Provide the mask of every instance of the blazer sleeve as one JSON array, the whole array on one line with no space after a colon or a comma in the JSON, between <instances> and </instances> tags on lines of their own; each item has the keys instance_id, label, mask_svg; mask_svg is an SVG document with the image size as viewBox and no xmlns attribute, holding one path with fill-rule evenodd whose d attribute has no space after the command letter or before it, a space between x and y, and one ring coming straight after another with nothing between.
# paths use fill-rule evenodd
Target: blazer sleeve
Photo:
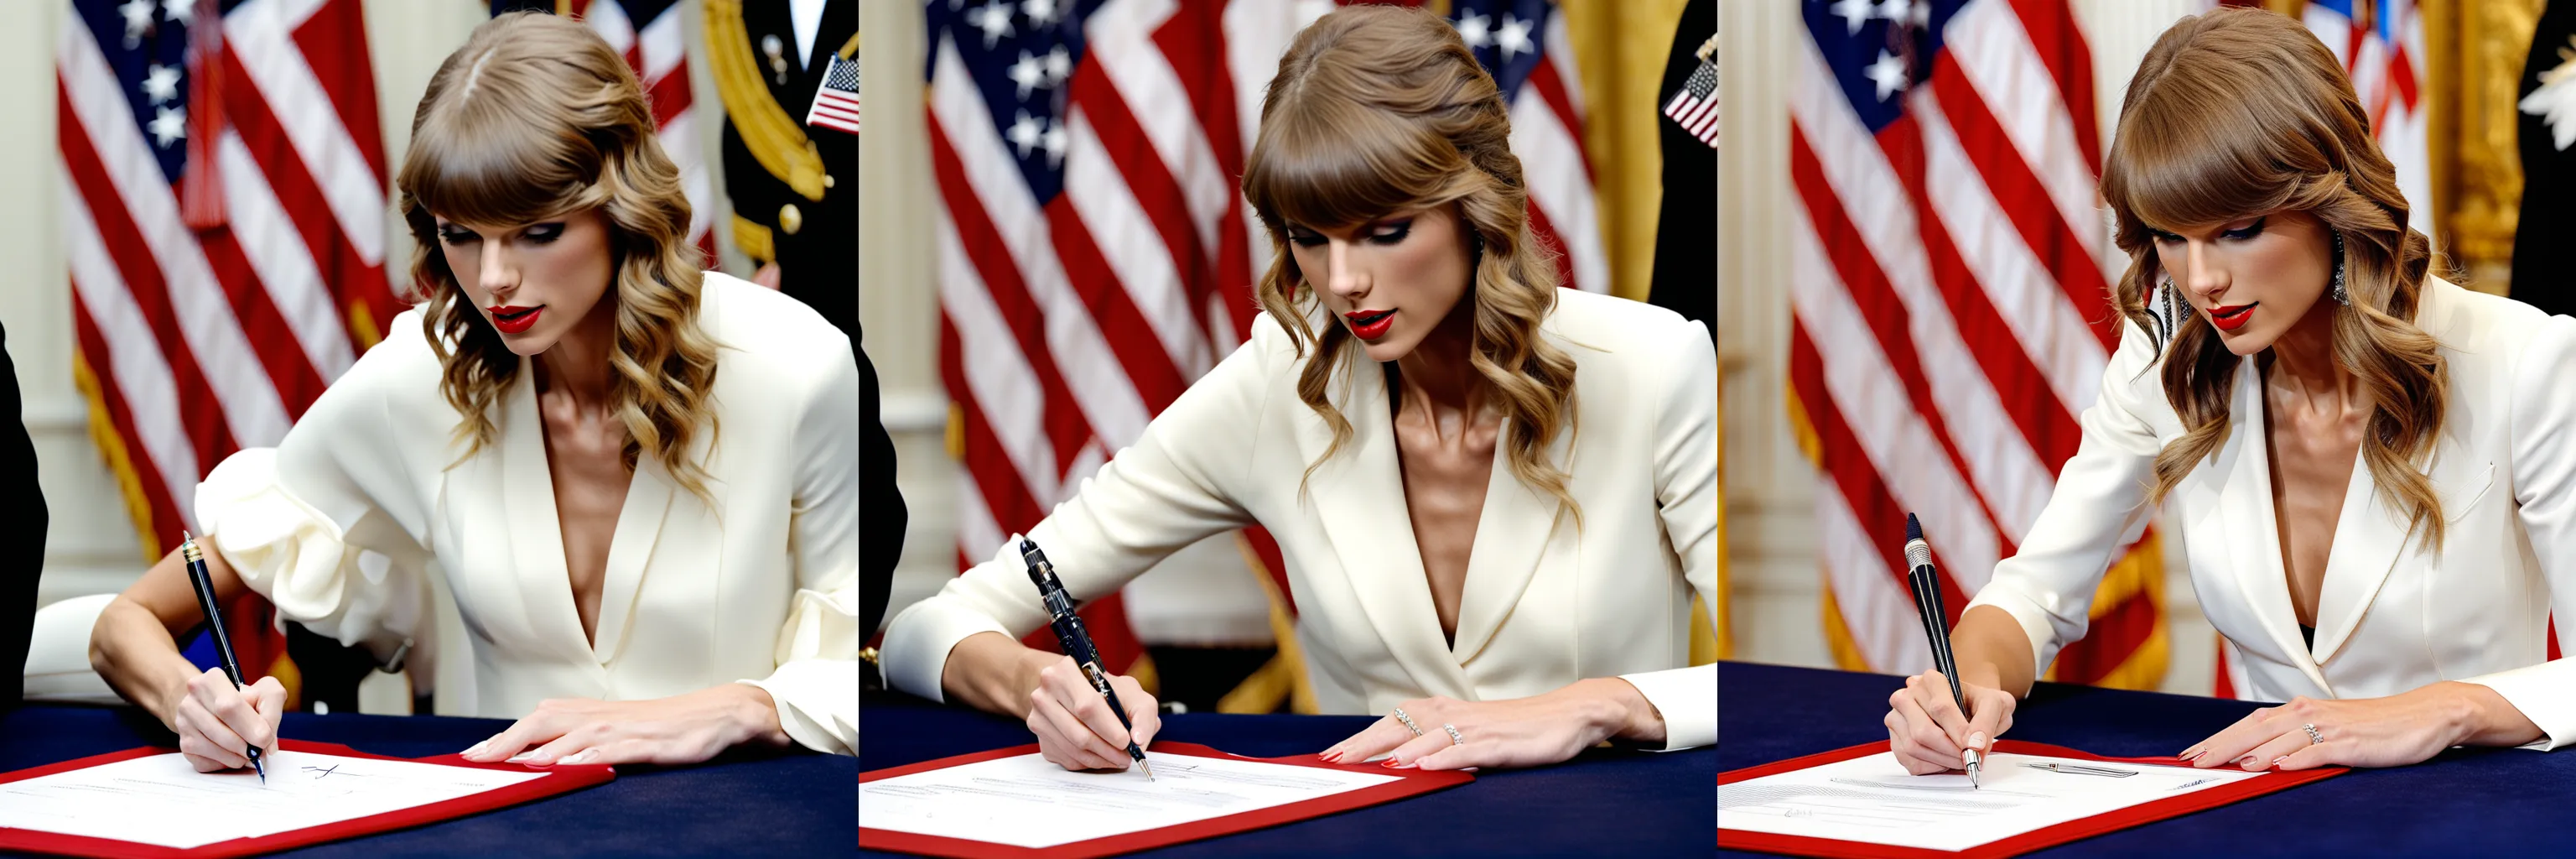
<instances>
[{"instance_id":1,"label":"blazer sleeve","mask_svg":"<svg viewBox=\"0 0 2576 859\"><path fill-rule=\"evenodd\" d=\"M1165 557L1201 539L1253 523L1236 492L1259 445L1264 403L1274 378L1289 362L1285 332L1266 314L1256 319L1252 337L1156 416L1134 444L1121 451L1027 533L1054 565L1069 596L1080 602L1109 594ZM990 631L1017 638L1047 623L1047 615L1027 577L1014 540L1005 540L992 557L949 582L936 594L903 610L887 626L880 649L888 686L933 700L945 700L941 677L951 648L969 635Z\"/></svg>"},{"instance_id":2,"label":"blazer sleeve","mask_svg":"<svg viewBox=\"0 0 2576 859\"><path fill-rule=\"evenodd\" d=\"M831 353L814 362L819 371L805 376L793 441L797 466L788 532L789 552L797 588L774 645L775 670L765 678L740 680L770 693L783 730L800 745L830 754L857 754L858 654L865 632L859 625L859 465L860 423L859 373L847 340L835 330L822 341Z\"/></svg>"},{"instance_id":3,"label":"blazer sleeve","mask_svg":"<svg viewBox=\"0 0 2576 859\"><path fill-rule=\"evenodd\" d=\"M2511 391L2512 478L2519 515L2531 549L2548 584L2551 608L2557 616L2576 618L2576 398L2567 394L2566 379L2576 372L2576 318L2548 315L2539 322L2536 334L2524 345ZM2543 730L2544 737L2524 748L2550 750L2576 742L2576 662L2565 658L2464 680L2491 688Z\"/></svg>"},{"instance_id":4,"label":"blazer sleeve","mask_svg":"<svg viewBox=\"0 0 2576 859\"><path fill-rule=\"evenodd\" d=\"M420 630L430 594L424 572L428 558L420 543L426 516L401 444L387 441L409 437L388 416L386 391L406 384L435 384L436 372L418 373L424 359L435 363L424 342L408 333L422 331L417 311L405 311L389 330L398 333L370 350L312 404L275 448L246 448L226 458L197 487L194 504L203 539L232 566L248 587L276 605L278 624L293 620L344 645L365 644L382 665Z\"/></svg>"},{"instance_id":5,"label":"blazer sleeve","mask_svg":"<svg viewBox=\"0 0 2576 859\"><path fill-rule=\"evenodd\" d=\"M2103 372L2097 401L2080 415L2081 439L2077 454L2065 463L2046 505L2014 556L1997 563L1990 580L1968 605L1999 607L2018 622L2032 645L2035 671L2044 673L2062 647L2085 636L2093 597L2115 552L2154 512L2147 500L2154 460L2163 446L2146 416L2166 407L2158 377L2156 344L2143 328L2133 324L2124 328L2119 347Z\"/></svg>"},{"instance_id":6,"label":"blazer sleeve","mask_svg":"<svg viewBox=\"0 0 2576 859\"><path fill-rule=\"evenodd\" d=\"M1657 377L1663 382L1655 422L1654 480L1658 509L1663 528L1681 562L1684 578L1714 619L1719 512L1716 411L1717 370L1714 346L1705 325L1676 318L1673 323L1681 349L1659 365L1674 370ZM1716 668L1715 664L1623 675L1657 710L1665 721L1667 750L1709 745L1717 740Z\"/></svg>"}]
</instances>

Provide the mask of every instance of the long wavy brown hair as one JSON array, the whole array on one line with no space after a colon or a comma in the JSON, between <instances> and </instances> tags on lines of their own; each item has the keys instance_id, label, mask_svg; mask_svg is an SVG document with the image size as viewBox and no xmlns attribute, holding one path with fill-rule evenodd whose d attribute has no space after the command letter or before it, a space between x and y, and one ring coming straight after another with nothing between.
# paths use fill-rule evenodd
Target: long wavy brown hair
<instances>
[{"instance_id":1,"label":"long wavy brown hair","mask_svg":"<svg viewBox=\"0 0 2576 859\"><path fill-rule=\"evenodd\" d=\"M464 418L456 432L468 458L498 435L489 409L512 384L522 363L466 298L441 253L435 216L490 226L536 223L596 208L609 224L615 275L608 299L615 301L611 410L628 435L622 456L630 472L642 456L654 456L683 487L706 501L708 472L688 455L696 432L716 433L711 397L718 345L698 324L702 259L685 238L691 214L677 168L656 141L653 115L636 77L618 54L593 32L567 17L515 12L482 24L435 72L416 110L411 142L399 174L400 208L416 242L411 268L439 334L431 343L444 365L442 393Z\"/></svg>"},{"instance_id":2,"label":"long wavy brown hair","mask_svg":"<svg viewBox=\"0 0 2576 859\"><path fill-rule=\"evenodd\" d=\"M1553 258L1530 230L1521 161L1509 150L1509 114L1497 86L1449 24L1421 9L1354 5L1323 16L1296 36L1263 100L1260 131L1247 166L1242 188L1273 242L1273 259L1256 291L1264 308L1288 331L1300 357L1315 347L1298 380L1298 395L1334 430L1334 442L1307 473L1342 449L1354 429L1327 399L1327 386L1344 362L1366 358L1343 325L1309 323L1316 297L1289 250L1288 224L1335 229L1402 212L1449 206L1477 244L1472 285L1461 300L1473 304L1470 364L1497 395L1509 432L1504 434L1508 466L1521 482L1552 495L1581 522L1581 511L1566 486L1567 475L1545 455L1563 420L1573 432L1575 362L1540 335L1540 325L1556 305L1557 278Z\"/></svg>"},{"instance_id":3,"label":"long wavy brown hair","mask_svg":"<svg viewBox=\"0 0 2576 859\"><path fill-rule=\"evenodd\" d=\"M2439 500L2421 467L2444 421L2447 374L2436 340L2413 323L2433 259L2428 238L2408 228L2409 205L2397 185L2391 164L2371 138L2369 119L2334 54L2296 20L2257 9L2220 9L2176 23L2154 43L2128 87L2101 189L2116 218L2116 244L2133 258L2114 290L2119 311L2151 332L2164 349L2160 381L2186 432L2158 453L2151 493L2158 500L2198 464L2214 455L2230 428L2230 390L2240 359L2227 350L2204 317L2185 310L2174 327L2146 307L2151 292L2168 277L2157 260L2151 228L2214 224L2269 212L2296 211L2313 215L2340 237L2349 306L2331 306L2333 360L2358 378L2371 401L2361 451L2384 499L2437 547L2444 533Z\"/></svg>"}]
</instances>

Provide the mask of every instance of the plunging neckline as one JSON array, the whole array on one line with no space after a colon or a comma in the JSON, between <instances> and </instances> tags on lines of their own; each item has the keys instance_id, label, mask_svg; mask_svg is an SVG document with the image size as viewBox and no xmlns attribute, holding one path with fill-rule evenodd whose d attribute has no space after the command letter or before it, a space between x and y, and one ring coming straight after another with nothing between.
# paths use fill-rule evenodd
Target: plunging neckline
<instances>
[{"instance_id":1,"label":"plunging neckline","mask_svg":"<svg viewBox=\"0 0 2576 859\"><path fill-rule=\"evenodd\" d=\"M654 456L639 457L613 524L602 571L598 613L590 631L585 632L574 596L542 412L537 401L534 360L523 356L518 379L511 385L504 419L501 469L513 526L509 528L512 555L532 617L569 633L554 634L560 646L602 665L613 659L622 642L645 563L652 550L671 499L671 485Z\"/></svg>"},{"instance_id":2,"label":"plunging neckline","mask_svg":"<svg viewBox=\"0 0 2576 859\"><path fill-rule=\"evenodd\" d=\"M2256 375L2253 384L2260 413L2263 506L2270 514L2271 521L2267 530L2271 544L2268 554L2273 561L2275 577L2288 595L2293 623L2306 631L2309 644L2313 650L2313 630L2323 623L2322 612L2327 580L2333 568L2337 545L2341 544L2355 511L2353 490L2365 475L2367 466L2362 443L2355 443L2351 463L2345 475L2344 497L2339 504L2327 540L2327 553L2320 560L2313 600L2308 607L2311 623L2298 623L2298 591L2292 578L2291 560L2286 554L2286 538L2280 491L2274 485L2281 477L2268 384L2272 369L2268 362L2257 359L2251 362Z\"/></svg>"},{"instance_id":3,"label":"plunging neckline","mask_svg":"<svg viewBox=\"0 0 2576 859\"><path fill-rule=\"evenodd\" d=\"M1444 645L1455 653L1459 628L1464 625L1468 591L1475 579L1471 574L1476 556L1492 523L1488 521L1496 488L1496 478L1508 472L1504 462L1506 423L1497 419L1493 449L1487 454L1485 487L1477 501L1477 517L1460 574L1456 603L1459 617L1454 625L1442 625L1438 612L1438 595L1429 574L1429 559L1424 555L1421 532L1415 527L1408 485L1409 471L1401 428L1398 422L1401 412L1401 370L1392 362L1381 362L1379 375L1386 389L1383 404L1387 435L1392 444L1397 466L1396 494L1407 532L1413 537L1413 557L1431 602L1433 624L1441 630ZM1472 420L1466 432L1475 431Z\"/></svg>"}]
</instances>

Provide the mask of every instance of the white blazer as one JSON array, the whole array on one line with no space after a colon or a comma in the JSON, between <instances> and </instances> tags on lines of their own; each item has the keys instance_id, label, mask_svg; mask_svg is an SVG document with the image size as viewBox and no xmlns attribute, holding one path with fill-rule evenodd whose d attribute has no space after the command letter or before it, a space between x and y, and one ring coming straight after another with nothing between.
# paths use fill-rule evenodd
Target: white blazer
<instances>
[{"instance_id":1,"label":"white blazer","mask_svg":"<svg viewBox=\"0 0 2576 859\"><path fill-rule=\"evenodd\" d=\"M1205 537L1256 523L1265 526L1281 547L1298 612L1297 630L1321 711L1376 715L1412 698L1501 699L1538 695L1584 678L1622 676L1638 687L1666 721L1669 749L1708 744L1716 737L1715 665L1688 668L1689 601L1695 591L1714 605L1717 500L1714 347L1704 326L1647 304L1565 290L1542 333L1576 360L1579 434L1560 432L1549 450L1581 507L1583 526L1511 474L1499 444L1461 598L1454 646L1444 641L1408 515L1383 374L1376 362L1346 359L1328 398L1353 426L1350 442L1300 489L1306 468L1324 455L1332 431L1294 392L1302 363L1276 320L1259 316L1251 339L1163 411L1143 434L1030 531L1076 600L1108 595L1167 555ZM1013 544L894 617L881 647L889 685L936 701L951 646L974 632L995 631L1017 638L1048 622Z\"/></svg>"},{"instance_id":2,"label":"white blazer","mask_svg":"<svg viewBox=\"0 0 2576 859\"><path fill-rule=\"evenodd\" d=\"M800 302L711 271L702 290L700 324L720 345L713 400L719 428L696 435L692 450L710 474L713 509L680 487L652 456L640 457L612 536L594 642L585 636L572 598L530 361L495 405L498 438L469 458L452 438L462 416L440 394L441 365L427 339L437 334L419 309L397 315L387 336L319 397L275 449L245 449L224 460L198 488L194 508L213 546L281 615L348 644L367 642L382 658L406 640L432 636L429 576L442 574L471 646L444 652L471 655L471 689L439 689L442 698L470 696L473 715L518 719L550 696L629 700L670 696L737 681L762 687L776 700L782 726L797 742L817 750L854 755L856 731L857 375L848 337Z\"/></svg>"},{"instance_id":3,"label":"white blazer","mask_svg":"<svg viewBox=\"0 0 2576 859\"><path fill-rule=\"evenodd\" d=\"M2576 741L2576 662L2546 660L2548 618L2553 608L2576 628L2576 389L2576 319L2546 315L2527 305L2428 278L2416 324L2437 340L2448 370L2446 414L2428 469L2448 531L2441 548L2430 548L2382 498L2370 469L2356 460L2322 581L2313 652L2301 638L2284 571L2271 491L2261 383L2253 358L2244 359L2233 377L2232 426L2214 458L2192 471L2170 494L2169 536L2184 542L2195 592L2205 615L2231 644L2255 699L2380 697L2451 679L2490 686L2547 734L2530 748L2550 749ZM2083 441L2017 556L1996 565L1992 579L1970 604L2000 607L2020 622L2044 668L2062 645L2085 635L2088 608L2113 551L2152 511L2143 504L2155 454L2184 431L2162 390L2153 342L2132 324L2104 374L2100 399L2082 415Z\"/></svg>"}]
</instances>

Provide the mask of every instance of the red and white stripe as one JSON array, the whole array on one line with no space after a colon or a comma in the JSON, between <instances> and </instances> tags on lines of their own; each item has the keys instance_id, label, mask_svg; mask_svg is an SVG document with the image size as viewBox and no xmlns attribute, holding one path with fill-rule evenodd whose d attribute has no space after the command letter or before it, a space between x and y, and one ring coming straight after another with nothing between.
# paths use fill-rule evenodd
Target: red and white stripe
<instances>
[{"instance_id":1,"label":"red and white stripe","mask_svg":"<svg viewBox=\"0 0 2576 859\"><path fill-rule=\"evenodd\" d=\"M2095 189L2099 158L2088 53L2063 0L1973 0L1948 20L1929 76L1902 95L1906 115L1872 135L1853 111L1812 39L1801 33L1791 94L1790 169L1794 194L1792 384L1827 465L1817 502L1826 573L1844 626L1872 670L1914 673L1929 667L1895 535L1861 531L1915 510L1938 553L1954 613L1986 582L1996 561L2012 554L2052 493L2056 472L2081 442L2076 412L2093 403L2115 334L2106 291L2112 256Z\"/></svg>"},{"instance_id":2,"label":"red and white stripe","mask_svg":"<svg viewBox=\"0 0 2576 859\"><path fill-rule=\"evenodd\" d=\"M661 146L680 169L683 191L692 209L688 240L702 251L711 267L717 250L711 225L718 208L701 142L700 113L694 109L682 7L690 4L675 4L639 27L616 0L570 0L569 10L618 51L637 74L651 102Z\"/></svg>"},{"instance_id":3,"label":"red and white stripe","mask_svg":"<svg viewBox=\"0 0 2576 859\"><path fill-rule=\"evenodd\" d=\"M161 172L101 46L74 15L57 42L59 187L79 355L98 382L112 432L122 440L158 545L172 545L193 520L193 487L221 458L242 447L272 445L399 309L383 267L386 222L385 163L360 0L250 0L223 17L222 103L188 106L223 113L214 162L188 168L222 171L224 230L193 232L182 221L177 193ZM198 16L199 27L217 23L210 9Z\"/></svg>"},{"instance_id":4,"label":"red and white stripe","mask_svg":"<svg viewBox=\"0 0 2576 859\"><path fill-rule=\"evenodd\" d=\"M2409 226L2430 236L2434 234L2434 213L2429 181L2428 128L2430 114L2423 61L2427 54L2423 23L2413 0L2376 0L2378 19L2392 22L2398 37L2393 44L2381 37L2379 28L2355 26L2355 21L2335 9L2312 2L2305 7L2302 20L2332 50L2349 75L2382 150L2395 168L2398 185L2410 207Z\"/></svg>"},{"instance_id":5,"label":"red and white stripe","mask_svg":"<svg viewBox=\"0 0 2576 859\"><path fill-rule=\"evenodd\" d=\"M1599 293L1611 291L1606 249L1600 228L1593 173L1583 141L1585 108L1564 14L1560 12L1547 16L1542 62L1527 78L1520 92L1512 97L1510 145L1520 160L1529 190L1531 222L1535 231L1565 255L1558 266L1564 286Z\"/></svg>"}]
</instances>

